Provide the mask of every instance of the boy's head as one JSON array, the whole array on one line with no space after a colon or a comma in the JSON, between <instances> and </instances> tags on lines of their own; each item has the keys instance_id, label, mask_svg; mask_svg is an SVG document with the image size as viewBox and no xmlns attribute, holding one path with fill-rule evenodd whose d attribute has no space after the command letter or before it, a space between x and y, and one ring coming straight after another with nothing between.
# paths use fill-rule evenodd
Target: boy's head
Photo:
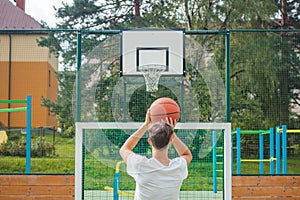
<instances>
[{"instance_id":1,"label":"boy's head","mask_svg":"<svg viewBox=\"0 0 300 200\"><path fill-rule=\"evenodd\" d=\"M153 147L159 150L162 149L168 145L171 137L173 133L173 131L172 127L168 124L164 122L155 122L150 125L148 129L149 135L149 137L152 143Z\"/></svg>"}]
</instances>

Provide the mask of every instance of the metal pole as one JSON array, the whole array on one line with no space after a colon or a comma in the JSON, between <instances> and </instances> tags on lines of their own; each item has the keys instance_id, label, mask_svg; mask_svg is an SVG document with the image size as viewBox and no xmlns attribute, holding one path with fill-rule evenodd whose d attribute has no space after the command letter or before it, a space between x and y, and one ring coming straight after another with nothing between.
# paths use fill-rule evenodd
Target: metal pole
<instances>
[{"instance_id":1,"label":"metal pole","mask_svg":"<svg viewBox=\"0 0 300 200\"><path fill-rule=\"evenodd\" d=\"M12 36L13 35L9 34L9 48L8 65L8 100L11 100L12 86ZM9 111L7 114L7 126L9 130L11 127L11 115ZM12 108L11 107L11 105L9 102L8 104L8 109Z\"/></svg>"},{"instance_id":2,"label":"metal pole","mask_svg":"<svg viewBox=\"0 0 300 200\"><path fill-rule=\"evenodd\" d=\"M127 81L126 77L123 76L124 83L123 94L123 122L126 122L127 120L127 99L126 95L127 87Z\"/></svg>"},{"instance_id":3,"label":"metal pole","mask_svg":"<svg viewBox=\"0 0 300 200\"><path fill-rule=\"evenodd\" d=\"M119 178L115 177L113 183L113 200L118 200L119 199L118 192L118 179Z\"/></svg>"},{"instance_id":4,"label":"metal pole","mask_svg":"<svg viewBox=\"0 0 300 200\"><path fill-rule=\"evenodd\" d=\"M225 35L225 46L226 64L226 97L226 122L230 122L230 31L227 31Z\"/></svg>"},{"instance_id":5,"label":"metal pole","mask_svg":"<svg viewBox=\"0 0 300 200\"><path fill-rule=\"evenodd\" d=\"M180 104L181 110L180 114L181 116L180 115L181 122L184 122L185 121L184 110L184 78L182 78L180 90Z\"/></svg>"},{"instance_id":6,"label":"metal pole","mask_svg":"<svg viewBox=\"0 0 300 200\"><path fill-rule=\"evenodd\" d=\"M237 150L236 148L237 153L236 151L237 156L236 160L237 164L237 174L241 174L241 153L240 138L240 128L237 128L236 131L236 144Z\"/></svg>"},{"instance_id":7,"label":"metal pole","mask_svg":"<svg viewBox=\"0 0 300 200\"><path fill-rule=\"evenodd\" d=\"M75 118L76 122L80 122L81 120L81 40L82 38L81 31L78 31L77 36L77 61L76 80L76 109ZM82 149L84 148L85 140L85 133L83 130L82 135L82 145L79 147L78 146L75 148L80 148ZM82 150L82 163L81 163L83 168L85 167L84 162L85 156L85 152L86 151ZM84 186L82 183L82 192L81 190L82 200L84 197ZM82 177L82 178L81 182L84 183L84 170L81 171L83 171L81 175Z\"/></svg>"},{"instance_id":8,"label":"metal pole","mask_svg":"<svg viewBox=\"0 0 300 200\"><path fill-rule=\"evenodd\" d=\"M270 163L270 173L271 175L274 174L274 159L273 161L274 155L274 128L270 128L270 160L271 158Z\"/></svg>"},{"instance_id":9,"label":"metal pole","mask_svg":"<svg viewBox=\"0 0 300 200\"><path fill-rule=\"evenodd\" d=\"M216 139L217 135L216 137L216 131L212 131L212 137L213 153L213 189L214 193L217 193L217 157L216 146L217 144Z\"/></svg>"},{"instance_id":10,"label":"metal pole","mask_svg":"<svg viewBox=\"0 0 300 200\"><path fill-rule=\"evenodd\" d=\"M282 125L282 174L287 174L287 140L286 129L287 131L286 125Z\"/></svg>"},{"instance_id":11,"label":"metal pole","mask_svg":"<svg viewBox=\"0 0 300 200\"><path fill-rule=\"evenodd\" d=\"M30 173L31 161L31 101L32 99L30 95L27 96L26 107L27 107L26 114L26 173Z\"/></svg>"},{"instance_id":12,"label":"metal pole","mask_svg":"<svg viewBox=\"0 0 300 200\"><path fill-rule=\"evenodd\" d=\"M81 31L78 31L77 36L77 63L76 80L76 122L80 122L81 120L81 70L81 40L82 38Z\"/></svg>"},{"instance_id":13,"label":"metal pole","mask_svg":"<svg viewBox=\"0 0 300 200\"><path fill-rule=\"evenodd\" d=\"M277 126L276 129L276 174L280 174L280 135L279 126Z\"/></svg>"},{"instance_id":14,"label":"metal pole","mask_svg":"<svg viewBox=\"0 0 300 200\"><path fill-rule=\"evenodd\" d=\"M261 132L259 135L259 151L260 167L260 174L264 174L264 165L263 161L264 157L264 140L263 135Z\"/></svg>"}]
</instances>

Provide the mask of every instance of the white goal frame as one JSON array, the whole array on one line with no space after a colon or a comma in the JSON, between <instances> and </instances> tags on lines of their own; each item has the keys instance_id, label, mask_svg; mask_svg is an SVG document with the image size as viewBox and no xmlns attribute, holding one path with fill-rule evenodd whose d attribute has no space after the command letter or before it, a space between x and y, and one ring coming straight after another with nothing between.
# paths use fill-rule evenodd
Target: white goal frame
<instances>
[{"instance_id":1,"label":"white goal frame","mask_svg":"<svg viewBox=\"0 0 300 200\"><path fill-rule=\"evenodd\" d=\"M132 129L136 127L140 127L143 123L127 122L75 122L76 129L75 154L75 200L82 200L82 196L85 194L82 194L82 172L83 174L82 167L82 152L83 154L82 143L83 129L114 129L122 127L122 129ZM231 162L232 156L231 158L232 153L231 152L232 148L231 133L231 123L177 123L175 129L188 129L211 130L224 130L224 191L224 196L225 200L232 200L232 169Z\"/></svg>"}]
</instances>

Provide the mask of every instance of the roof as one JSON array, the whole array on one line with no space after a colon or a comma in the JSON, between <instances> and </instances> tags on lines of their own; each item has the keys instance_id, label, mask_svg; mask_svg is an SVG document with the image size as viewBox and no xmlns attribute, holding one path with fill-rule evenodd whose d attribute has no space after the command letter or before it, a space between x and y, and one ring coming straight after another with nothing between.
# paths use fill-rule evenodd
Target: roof
<instances>
[{"instance_id":1,"label":"roof","mask_svg":"<svg viewBox=\"0 0 300 200\"><path fill-rule=\"evenodd\" d=\"M21 9L8 0L0 0L0 29L5 30L17 30L21 29L32 30L39 30L44 29L36 20L27 14Z\"/></svg>"}]
</instances>

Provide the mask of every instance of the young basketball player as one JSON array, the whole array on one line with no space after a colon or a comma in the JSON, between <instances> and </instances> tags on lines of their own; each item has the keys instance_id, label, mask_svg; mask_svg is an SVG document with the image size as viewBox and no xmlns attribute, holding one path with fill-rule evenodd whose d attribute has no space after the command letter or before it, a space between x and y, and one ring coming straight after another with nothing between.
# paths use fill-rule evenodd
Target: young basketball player
<instances>
[{"instance_id":1,"label":"young basketball player","mask_svg":"<svg viewBox=\"0 0 300 200\"><path fill-rule=\"evenodd\" d=\"M178 200L179 198L180 189L182 182L188 175L188 166L192 159L192 154L186 145L178 138L174 132L174 128L177 122L170 118L166 118L166 121L162 121L150 123L150 115L148 110L144 124L132 135L124 143L120 150L120 155L127 164L127 173L135 179L136 183L135 196L135 200L152 200L156 199L163 200ZM146 132L148 129L149 135L148 141L152 148L152 157L148 158L134 153L133 150L136 145ZM168 154L169 144L173 144L179 156L179 157L173 159L169 159Z\"/></svg>"}]
</instances>

